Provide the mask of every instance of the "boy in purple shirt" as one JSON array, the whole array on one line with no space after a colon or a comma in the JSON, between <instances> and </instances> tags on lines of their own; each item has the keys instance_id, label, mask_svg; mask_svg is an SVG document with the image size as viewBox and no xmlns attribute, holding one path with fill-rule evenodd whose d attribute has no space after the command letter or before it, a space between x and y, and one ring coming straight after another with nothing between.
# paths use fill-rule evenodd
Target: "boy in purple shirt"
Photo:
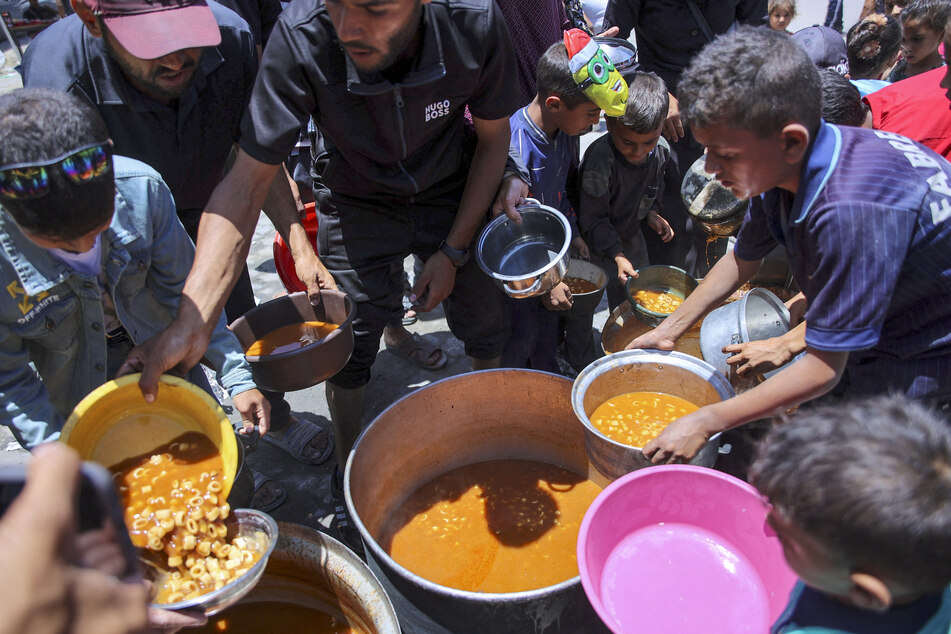
<instances>
[{"instance_id":1,"label":"boy in purple shirt","mask_svg":"<svg viewBox=\"0 0 951 634\"><path fill-rule=\"evenodd\" d=\"M635 340L629 347L671 349L677 337L755 274L762 259L777 243L783 244L796 279L808 302L805 355L754 389L681 418L643 448L654 462L689 460L712 434L783 411L834 390L837 395L859 396L898 392L916 400L942 405L951 400L951 262L951 165L925 147L893 133L829 125L820 119L821 83L816 69L802 48L781 34L742 28L709 45L692 63L680 85L682 111L707 149L707 169L738 197L753 198L733 251L721 260L682 306L652 331Z\"/></svg>"},{"instance_id":2,"label":"boy in purple shirt","mask_svg":"<svg viewBox=\"0 0 951 634\"><path fill-rule=\"evenodd\" d=\"M568 176L576 173L579 160L579 135L599 120L601 110L576 84L569 69L567 49L561 41L550 46L537 64L537 93L533 101L516 112L510 119L512 134L511 148L518 152L530 175L529 194L543 204L559 210L567 217L572 228L572 249L584 257L588 257L588 250L578 232L574 211L567 195ZM542 298L510 299L511 319L511 333L502 358L503 367L525 367L559 373L556 357L559 318L555 312L569 309L572 305L570 291L563 281ZM590 339L590 324L585 332Z\"/></svg>"}]
</instances>

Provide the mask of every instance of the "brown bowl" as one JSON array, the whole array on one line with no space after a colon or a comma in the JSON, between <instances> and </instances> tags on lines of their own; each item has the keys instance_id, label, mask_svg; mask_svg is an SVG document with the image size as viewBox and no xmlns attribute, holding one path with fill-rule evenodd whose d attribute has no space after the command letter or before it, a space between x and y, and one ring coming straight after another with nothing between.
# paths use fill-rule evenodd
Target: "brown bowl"
<instances>
[{"instance_id":1,"label":"brown bowl","mask_svg":"<svg viewBox=\"0 0 951 634\"><path fill-rule=\"evenodd\" d=\"M593 314L597 309L605 290L608 281L606 273L598 266L585 260L573 258L569 261L568 269L562 282L569 278L577 278L590 282L596 286L595 290L585 293L572 293L572 306L569 311L574 314Z\"/></svg>"},{"instance_id":2,"label":"brown bowl","mask_svg":"<svg viewBox=\"0 0 951 634\"><path fill-rule=\"evenodd\" d=\"M355 312L355 305L347 295L338 291L321 290L319 306L312 306L307 294L301 292L277 298L255 307L233 322L230 326L243 348L247 349L254 341L277 329L294 323L317 320L338 324L338 328L319 341L292 351L269 355L244 355L251 369L253 379L257 386L268 390L284 392L308 388L328 379L341 370L350 358L354 344L352 322Z\"/></svg>"}]
</instances>

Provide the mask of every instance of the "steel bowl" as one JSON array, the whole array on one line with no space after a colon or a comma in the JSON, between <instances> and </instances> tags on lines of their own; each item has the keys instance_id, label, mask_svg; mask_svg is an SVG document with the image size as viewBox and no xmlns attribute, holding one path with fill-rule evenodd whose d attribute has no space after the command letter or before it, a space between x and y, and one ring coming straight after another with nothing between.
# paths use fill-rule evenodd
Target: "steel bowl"
<instances>
[{"instance_id":1,"label":"steel bowl","mask_svg":"<svg viewBox=\"0 0 951 634\"><path fill-rule=\"evenodd\" d=\"M173 603L151 604L154 608L173 611L182 610L202 610L206 616L211 616L236 603L251 591L260 579L267 565L268 559L275 547L278 537L278 527L274 519L263 512L251 509L234 509L226 522L231 537L240 536L247 538L261 555L260 559L241 577L217 590L206 593L192 599ZM160 583L160 579L153 582Z\"/></svg>"},{"instance_id":2,"label":"steel bowl","mask_svg":"<svg viewBox=\"0 0 951 634\"><path fill-rule=\"evenodd\" d=\"M571 239L570 225L562 213L533 199L526 199L528 204L518 207L522 220L521 224L517 224L503 214L491 221L482 232L477 241L476 258L480 268L496 282L509 297L520 299L538 296L548 292L563 279L569 264L568 251Z\"/></svg>"},{"instance_id":3,"label":"steel bowl","mask_svg":"<svg viewBox=\"0 0 951 634\"><path fill-rule=\"evenodd\" d=\"M683 353L652 350L629 350L603 357L586 367L575 380L571 392L572 409L583 425L587 454L593 466L606 478L614 480L625 474L654 464L643 455L641 448L626 445L610 439L595 428L589 417L597 407L612 397L635 391L649 391L665 393L685 399L700 407L734 397L734 390L724 376L704 361ZM712 467L715 463L718 453L719 433L711 437L689 463L694 465Z\"/></svg>"},{"instance_id":4,"label":"steel bowl","mask_svg":"<svg viewBox=\"0 0 951 634\"><path fill-rule=\"evenodd\" d=\"M697 280L680 268L667 265L650 265L637 270L638 276L629 278L626 287L627 297L634 311L636 317L650 326L658 326L670 313L662 313L646 309L634 300L635 293L641 290L659 290L671 293L680 297L686 299L698 285Z\"/></svg>"},{"instance_id":5,"label":"steel bowl","mask_svg":"<svg viewBox=\"0 0 951 634\"><path fill-rule=\"evenodd\" d=\"M595 290L585 293L572 293L572 306L568 312L575 314L594 314L604 294L608 279L603 269L596 265L583 259L571 258L564 279L573 278L585 280L598 286Z\"/></svg>"},{"instance_id":6,"label":"steel bowl","mask_svg":"<svg viewBox=\"0 0 951 634\"><path fill-rule=\"evenodd\" d=\"M353 350L354 343L352 322L356 311L353 301L342 292L323 289L320 293L321 301L316 307L312 305L307 293L301 292L273 299L252 309L233 322L230 327L245 350L256 340L277 329L295 323L312 320L318 320L338 324L338 328L319 341L292 351L268 355L245 355L255 383L260 388L281 392L295 391L313 386L333 376L345 366Z\"/></svg>"}]
</instances>

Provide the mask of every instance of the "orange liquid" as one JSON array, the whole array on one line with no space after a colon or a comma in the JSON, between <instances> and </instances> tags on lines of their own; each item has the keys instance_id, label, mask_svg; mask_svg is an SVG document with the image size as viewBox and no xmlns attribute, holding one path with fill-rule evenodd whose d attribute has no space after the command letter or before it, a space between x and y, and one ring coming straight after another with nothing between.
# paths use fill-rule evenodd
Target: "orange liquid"
<instances>
[{"instance_id":1,"label":"orange liquid","mask_svg":"<svg viewBox=\"0 0 951 634\"><path fill-rule=\"evenodd\" d=\"M252 356L264 356L292 351L316 342L325 337L338 328L337 324L319 321L307 321L284 326L268 333L263 337L255 341L246 349L245 354Z\"/></svg>"},{"instance_id":2,"label":"orange liquid","mask_svg":"<svg viewBox=\"0 0 951 634\"><path fill-rule=\"evenodd\" d=\"M648 310L660 313L671 313L685 301L680 297L670 292L659 289L646 289L637 291L634 296L635 302Z\"/></svg>"},{"instance_id":3,"label":"orange liquid","mask_svg":"<svg viewBox=\"0 0 951 634\"><path fill-rule=\"evenodd\" d=\"M500 593L538 589L562 582L577 575L576 542L583 515L600 490L596 484L573 472L550 464L528 460L493 460L460 467L435 478L412 493L386 523L380 543L396 562L418 575L441 585L468 591Z\"/></svg>"},{"instance_id":4,"label":"orange liquid","mask_svg":"<svg viewBox=\"0 0 951 634\"><path fill-rule=\"evenodd\" d=\"M567 277L563 279L572 294L581 294L593 292L597 290L598 286L589 280L581 278Z\"/></svg>"},{"instance_id":5,"label":"orange liquid","mask_svg":"<svg viewBox=\"0 0 951 634\"><path fill-rule=\"evenodd\" d=\"M596 408L589 419L595 428L610 439L634 447L641 447L661 433L671 422L698 409L696 405L682 398L657 392L632 392L613 397Z\"/></svg>"},{"instance_id":6,"label":"orange liquid","mask_svg":"<svg viewBox=\"0 0 951 634\"><path fill-rule=\"evenodd\" d=\"M204 633L209 634L228 632L234 634L259 634L267 632L286 634L361 634L364 630L353 627L342 613L335 611L326 611L294 604L270 601L240 603L211 618L206 625L198 629L188 630L197 634Z\"/></svg>"}]
</instances>

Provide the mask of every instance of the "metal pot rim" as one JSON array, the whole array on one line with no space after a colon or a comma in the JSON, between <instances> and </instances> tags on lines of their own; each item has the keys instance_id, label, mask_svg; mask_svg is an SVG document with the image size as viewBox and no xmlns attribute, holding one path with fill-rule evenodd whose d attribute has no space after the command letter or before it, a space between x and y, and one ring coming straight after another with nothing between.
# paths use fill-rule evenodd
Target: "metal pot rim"
<instances>
[{"instance_id":1,"label":"metal pot rim","mask_svg":"<svg viewBox=\"0 0 951 634\"><path fill-rule=\"evenodd\" d=\"M361 433L347 458L344 476L344 493L345 501L350 517L361 536L365 548L369 549L378 561L382 561L392 568L401 571L403 576L430 592L439 593L467 601L495 605L502 603L520 604L528 600L534 600L560 594L570 587L581 583L580 574L559 583L533 590L505 593L494 593L465 591L435 583L410 571L395 561L377 542L366 527L356 510L351 495L350 481L354 457L362 441L373 426L373 421ZM462 380L475 374L499 372L501 369L487 369L468 373L442 379L426 386L427 389L446 382ZM517 372L529 372L556 377L568 381L565 377L553 373L520 368ZM386 408L375 418L374 422L401 402L397 401Z\"/></svg>"},{"instance_id":2,"label":"metal pot rim","mask_svg":"<svg viewBox=\"0 0 951 634\"><path fill-rule=\"evenodd\" d=\"M668 362L673 358L674 365L692 372L703 378L707 379L716 387L726 388L721 393L733 394L733 388L722 374L707 362L678 351L665 351L653 349L636 349L622 351L610 354L595 361L585 368L574 381L571 393L571 404L576 416L586 429L605 441L618 448L639 450L643 448L618 442L601 433L591 422L584 410L581 396L593 382L604 372L603 368L610 363L613 367L626 357L641 357L645 362L658 361ZM708 442L717 441L723 432L718 432L709 438ZM696 371L700 369L709 370L709 376L705 376Z\"/></svg>"},{"instance_id":3,"label":"metal pot rim","mask_svg":"<svg viewBox=\"0 0 951 634\"><path fill-rule=\"evenodd\" d=\"M519 213L537 213L555 217L561 224L565 231L566 239L556 257L546 266L531 272L514 276L504 275L490 269L483 259L482 250L485 239L491 232L507 222L513 222L503 213L493 219L483 230L478 238L476 252L476 259L479 266L486 275L502 282L525 280L544 274L566 256L571 242L571 229L567 218L559 211L551 207L544 205L532 199L525 199L533 201L528 204L518 207Z\"/></svg>"}]
</instances>

